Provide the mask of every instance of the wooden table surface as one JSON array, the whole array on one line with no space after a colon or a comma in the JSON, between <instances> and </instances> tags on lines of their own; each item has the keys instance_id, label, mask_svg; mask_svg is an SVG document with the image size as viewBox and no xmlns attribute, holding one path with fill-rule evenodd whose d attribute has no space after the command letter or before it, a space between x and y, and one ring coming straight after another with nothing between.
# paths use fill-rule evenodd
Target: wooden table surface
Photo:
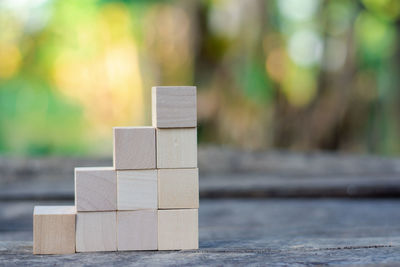
<instances>
[{"instance_id":1,"label":"wooden table surface","mask_svg":"<svg viewBox=\"0 0 400 267\"><path fill-rule=\"evenodd\" d=\"M28 202L10 202L0 204L0 215L2 219L0 226L0 265L9 266L94 266L181 265L262 265L266 264L277 265L307 266L311 265L368 264L387 264L400 265L400 202L396 200L302 199L219 199L215 200L201 200L199 214L199 227L200 249L196 251L158 252L79 253L71 255L53 256L40 256L32 255L32 221L31 214L34 203ZM59 204L69 204L64 201Z\"/></svg>"},{"instance_id":2,"label":"wooden table surface","mask_svg":"<svg viewBox=\"0 0 400 267\"><path fill-rule=\"evenodd\" d=\"M400 266L400 160L396 159L322 154L304 155L279 152L259 153L214 150L208 148L199 150L201 202L199 212L199 225L200 249L196 251L81 253L71 255L39 256L32 255L32 213L34 205L72 204L72 166L107 165L111 160L59 159L18 159L0 158L0 266L69 266L204 265L226 265L321 266L325 265Z\"/></svg>"}]
</instances>

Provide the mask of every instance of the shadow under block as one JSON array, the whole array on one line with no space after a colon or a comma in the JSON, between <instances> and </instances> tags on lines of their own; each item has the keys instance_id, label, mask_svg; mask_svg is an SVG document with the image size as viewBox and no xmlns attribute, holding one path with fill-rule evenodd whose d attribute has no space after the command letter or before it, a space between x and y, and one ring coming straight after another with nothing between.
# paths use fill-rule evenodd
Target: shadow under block
<instances>
[{"instance_id":1,"label":"shadow under block","mask_svg":"<svg viewBox=\"0 0 400 267\"><path fill-rule=\"evenodd\" d=\"M33 221L33 254L68 254L75 253L75 226L76 210L74 206L37 206L34 208Z\"/></svg>"},{"instance_id":2,"label":"shadow under block","mask_svg":"<svg viewBox=\"0 0 400 267\"><path fill-rule=\"evenodd\" d=\"M111 167L94 167L92 168L75 168L75 204L78 211L111 211L117 209L117 178L116 171Z\"/></svg>"},{"instance_id":3,"label":"shadow under block","mask_svg":"<svg viewBox=\"0 0 400 267\"><path fill-rule=\"evenodd\" d=\"M178 128L176 129L157 129L157 168L197 168L197 128Z\"/></svg>"},{"instance_id":4,"label":"shadow under block","mask_svg":"<svg viewBox=\"0 0 400 267\"><path fill-rule=\"evenodd\" d=\"M157 250L157 229L157 210L139 210L135 211L118 211L117 214L117 234L118 250Z\"/></svg>"},{"instance_id":5,"label":"shadow under block","mask_svg":"<svg viewBox=\"0 0 400 267\"><path fill-rule=\"evenodd\" d=\"M176 210L158 210L158 250L169 250L192 249L198 249L198 209L180 209Z\"/></svg>"},{"instance_id":6,"label":"shadow under block","mask_svg":"<svg viewBox=\"0 0 400 267\"><path fill-rule=\"evenodd\" d=\"M197 209L199 206L199 195L198 172L198 168L192 169L158 169L158 209L182 209L186 208L193 209Z\"/></svg>"},{"instance_id":7,"label":"shadow under block","mask_svg":"<svg viewBox=\"0 0 400 267\"><path fill-rule=\"evenodd\" d=\"M112 251L117 251L117 228L116 211L112 212L77 212L76 229L76 251L79 252Z\"/></svg>"},{"instance_id":8,"label":"shadow under block","mask_svg":"<svg viewBox=\"0 0 400 267\"><path fill-rule=\"evenodd\" d=\"M114 134L114 138L113 161L115 170L132 169L152 169L156 168L156 161L155 132L155 128L151 127L113 127Z\"/></svg>"},{"instance_id":9,"label":"shadow under block","mask_svg":"<svg viewBox=\"0 0 400 267\"><path fill-rule=\"evenodd\" d=\"M129 210L152 209L157 209L157 170L153 169L154 170L135 170L117 171L117 186L118 190L117 197L117 206L118 210Z\"/></svg>"},{"instance_id":10,"label":"shadow under block","mask_svg":"<svg viewBox=\"0 0 400 267\"><path fill-rule=\"evenodd\" d=\"M152 88L152 123L154 127L161 128L174 128L197 127L196 86L159 86Z\"/></svg>"}]
</instances>

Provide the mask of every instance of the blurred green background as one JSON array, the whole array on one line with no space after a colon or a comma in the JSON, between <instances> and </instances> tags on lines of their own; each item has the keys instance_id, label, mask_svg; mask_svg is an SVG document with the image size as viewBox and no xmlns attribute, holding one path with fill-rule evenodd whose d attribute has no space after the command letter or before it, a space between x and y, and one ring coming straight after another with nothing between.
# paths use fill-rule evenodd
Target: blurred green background
<instances>
[{"instance_id":1,"label":"blurred green background","mask_svg":"<svg viewBox=\"0 0 400 267\"><path fill-rule=\"evenodd\" d=\"M151 85L198 85L199 142L203 144L221 144L250 149L285 149L305 151L324 150L392 155L400 154L400 45L400 0L274 0L267 1L253 0L157 1L1 0L0 5L0 153L8 155L112 155L112 126L151 125Z\"/></svg>"}]
</instances>

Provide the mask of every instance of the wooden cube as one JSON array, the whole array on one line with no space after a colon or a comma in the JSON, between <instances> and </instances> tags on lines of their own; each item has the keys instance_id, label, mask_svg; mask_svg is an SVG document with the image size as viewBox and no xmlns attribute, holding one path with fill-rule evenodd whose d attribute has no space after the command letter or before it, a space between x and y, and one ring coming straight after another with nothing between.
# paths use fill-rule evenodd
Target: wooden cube
<instances>
[{"instance_id":1,"label":"wooden cube","mask_svg":"<svg viewBox=\"0 0 400 267\"><path fill-rule=\"evenodd\" d=\"M186 208L197 209L199 206L199 195L198 172L198 168L192 169L158 169L158 209L181 209Z\"/></svg>"},{"instance_id":2,"label":"wooden cube","mask_svg":"<svg viewBox=\"0 0 400 267\"><path fill-rule=\"evenodd\" d=\"M114 167L116 170L137 169L154 169L156 166L155 128L151 127L114 127L114 144L113 157Z\"/></svg>"},{"instance_id":3,"label":"wooden cube","mask_svg":"<svg viewBox=\"0 0 400 267\"><path fill-rule=\"evenodd\" d=\"M74 206L37 206L34 208L33 219L33 254L68 254L75 253L75 226L76 210Z\"/></svg>"},{"instance_id":4,"label":"wooden cube","mask_svg":"<svg viewBox=\"0 0 400 267\"><path fill-rule=\"evenodd\" d=\"M157 168L197 168L197 128L181 128L179 129L157 129Z\"/></svg>"},{"instance_id":5,"label":"wooden cube","mask_svg":"<svg viewBox=\"0 0 400 267\"><path fill-rule=\"evenodd\" d=\"M117 204L118 210L129 210L152 209L157 209L157 170L139 170L121 171L117 171L117 176L118 182L117 189L118 187L117 199L118 197Z\"/></svg>"},{"instance_id":6,"label":"wooden cube","mask_svg":"<svg viewBox=\"0 0 400 267\"><path fill-rule=\"evenodd\" d=\"M117 211L117 230L118 250L157 250L157 210L139 210L135 211Z\"/></svg>"},{"instance_id":7,"label":"wooden cube","mask_svg":"<svg viewBox=\"0 0 400 267\"><path fill-rule=\"evenodd\" d=\"M75 204L78 211L109 211L117 209L117 178L116 171L111 167L94 167L92 168L75 168Z\"/></svg>"},{"instance_id":8,"label":"wooden cube","mask_svg":"<svg viewBox=\"0 0 400 267\"><path fill-rule=\"evenodd\" d=\"M169 250L192 249L198 249L198 209L182 209L178 210L158 210L158 250Z\"/></svg>"},{"instance_id":9,"label":"wooden cube","mask_svg":"<svg viewBox=\"0 0 400 267\"><path fill-rule=\"evenodd\" d=\"M116 211L111 212L77 212L76 229L76 251L79 252L112 251L117 251L117 226Z\"/></svg>"},{"instance_id":10,"label":"wooden cube","mask_svg":"<svg viewBox=\"0 0 400 267\"><path fill-rule=\"evenodd\" d=\"M197 127L196 86L158 86L152 88L152 116L153 126L159 128L174 128Z\"/></svg>"}]
</instances>

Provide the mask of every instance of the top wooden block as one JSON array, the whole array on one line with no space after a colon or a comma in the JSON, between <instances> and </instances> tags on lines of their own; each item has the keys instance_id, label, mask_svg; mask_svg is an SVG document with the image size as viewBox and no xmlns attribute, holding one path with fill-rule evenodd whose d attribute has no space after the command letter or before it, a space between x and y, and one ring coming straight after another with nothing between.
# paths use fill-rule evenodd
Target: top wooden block
<instances>
[{"instance_id":1,"label":"top wooden block","mask_svg":"<svg viewBox=\"0 0 400 267\"><path fill-rule=\"evenodd\" d=\"M158 86L152 88L152 118L153 126L159 128L184 128L197 127L196 86Z\"/></svg>"}]
</instances>

